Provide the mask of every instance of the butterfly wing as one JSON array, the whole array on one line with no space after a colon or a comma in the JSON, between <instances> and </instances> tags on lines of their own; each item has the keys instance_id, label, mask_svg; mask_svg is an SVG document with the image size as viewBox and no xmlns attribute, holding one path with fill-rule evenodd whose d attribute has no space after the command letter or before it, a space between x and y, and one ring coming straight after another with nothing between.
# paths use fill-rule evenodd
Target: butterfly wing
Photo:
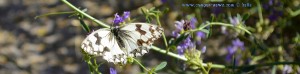
<instances>
[{"instance_id":1,"label":"butterfly wing","mask_svg":"<svg viewBox=\"0 0 300 74\"><path fill-rule=\"evenodd\" d=\"M93 32L86 37L82 43L81 46L82 49L89 54L98 56L102 56L103 58L109 62L117 63L122 62L122 63L126 62L126 60L127 56L125 55L124 51L122 51L118 44L116 39L115 37L110 30L111 29L100 29Z\"/></svg>"},{"instance_id":2,"label":"butterfly wing","mask_svg":"<svg viewBox=\"0 0 300 74\"><path fill-rule=\"evenodd\" d=\"M161 35L163 31L163 29L155 25L153 25L146 23L130 23L120 28L120 32L119 35L123 38L121 38L125 45L127 50L127 54L132 57L140 56L144 54L149 52L149 49L152 44L153 44L154 40L158 39Z\"/></svg>"}]
</instances>

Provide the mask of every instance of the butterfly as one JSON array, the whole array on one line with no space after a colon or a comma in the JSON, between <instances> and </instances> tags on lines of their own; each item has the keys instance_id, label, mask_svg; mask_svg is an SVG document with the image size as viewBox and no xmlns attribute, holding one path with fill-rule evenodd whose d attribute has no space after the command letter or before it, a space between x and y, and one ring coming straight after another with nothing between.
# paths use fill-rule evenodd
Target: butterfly
<instances>
[{"instance_id":1,"label":"butterfly","mask_svg":"<svg viewBox=\"0 0 300 74\"><path fill-rule=\"evenodd\" d=\"M163 32L163 28L159 27L155 25L152 25L148 23L130 23L119 27L105 28L97 30L88 35L83 41L81 45L81 48L86 52L91 55L100 56L105 60L109 62L116 63L120 63L125 64L127 60L127 57L132 57L141 56L149 52L149 50L155 39L156 41L161 36Z\"/></svg>"}]
</instances>

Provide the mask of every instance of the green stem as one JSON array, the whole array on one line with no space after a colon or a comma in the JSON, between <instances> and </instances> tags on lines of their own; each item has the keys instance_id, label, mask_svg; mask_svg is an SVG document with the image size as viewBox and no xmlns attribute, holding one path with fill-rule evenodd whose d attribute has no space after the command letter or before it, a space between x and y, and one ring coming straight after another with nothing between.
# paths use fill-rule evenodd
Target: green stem
<instances>
[{"instance_id":1,"label":"green stem","mask_svg":"<svg viewBox=\"0 0 300 74\"><path fill-rule=\"evenodd\" d=\"M201 68L201 69L204 74L208 74L207 70L204 68L203 63L201 64L202 63L198 64ZM206 65L207 65L207 64L206 63Z\"/></svg>"},{"instance_id":2,"label":"green stem","mask_svg":"<svg viewBox=\"0 0 300 74\"><path fill-rule=\"evenodd\" d=\"M132 58L135 62L139 64L142 68L148 72L149 70L145 67L137 60L133 58Z\"/></svg>"},{"instance_id":3,"label":"green stem","mask_svg":"<svg viewBox=\"0 0 300 74\"><path fill-rule=\"evenodd\" d=\"M168 46L165 34L163 33L162 32L163 39L166 47L168 47ZM159 16L154 16L156 17L156 21L157 21L159 26L161 27L161 25L160 21Z\"/></svg>"},{"instance_id":4,"label":"green stem","mask_svg":"<svg viewBox=\"0 0 300 74\"><path fill-rule=\"evenodd\" d=\"M257 4L259 17L259 22L262 23L263 21L262 8L260 3L259 0L255 0L256 4Z\"/></svg>"},{"instance_id":5,"label":"green stem","mask_svg":"<svg viewBox=\"0 0 300 74\"><path fill-rule=\"evenodd\" d=\"M205 25L193 30L187 31L188 32L192 32L199 31L203 29L208 26L213 25L219 25L231 27L235 27L231 24L229 24L218 22L210 22L212 23L205 24ZM237 26L237 28L242 30L249 34L251 34L251 32L244 28L240 26Z\"/></svg>"},{"instance_id":6,"label":"green stem","mask_svg":"<svg viewBox=\"0 0 300 74\"><path fill-rule=\"evenodd\" d=\"M161 53L165 53L170 56L181 60L184 61L188 61L188 59L184 57L171 52L166 53L168 52L167 51L154 46L152 46L152 49ZM212 64L211 67L214 68L225 68L225 66L224 65ZM202 63L203 66L206 67L207 67L207 64L206 63Z\"/></svg>"},{"instance_id":7,"label":"green stem","mask_svg":"<svg viewBox=\"0 0 300 74\"><path fill-rule=\"evenodd\" d=\"M108 28L111 27L106 24L96 19L89 15L77 8L66 0L61 0L61 1L70 7L74 10L88 18L93 21L99 25L104 27Z\"/></svg>"},{"instance_id":8,"label":"green stem","mask_svg":"<svg viewBox=\"0 0 300 74\"><path fill-rule=\"evenodd\" d=\"M296 10L297 11L292 11L289 7L287 10L292 17L296 16L300 14L300 9Z\"/></svg>"}]
</instances>

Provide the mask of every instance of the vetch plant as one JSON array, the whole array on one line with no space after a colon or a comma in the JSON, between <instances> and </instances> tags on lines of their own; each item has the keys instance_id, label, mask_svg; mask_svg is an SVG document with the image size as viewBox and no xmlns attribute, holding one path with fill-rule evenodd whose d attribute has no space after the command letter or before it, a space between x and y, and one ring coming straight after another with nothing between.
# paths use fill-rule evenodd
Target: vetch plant
<instances>
[{"instance_id":1,"label":"vetch plant","mask_svg":"<svg viewBox=\"0 0 300 74\"><path fill-rule=\"evenodd\" d=\"M90 73L94 73L101 74L101 73L98 69L99 66L103 64L114 64L108 69L111 74L117 74L116 67L124 67L131 64L137 64L143 69L144 73L155 74L162 70L167 66L168 66L167 62L162 62L156 66L151 68L147 67L146 66L137 59L134 57L142 56L150 52L158 52L165 56L168 56L183 62L189 69L198 73L209 74L211 69L218 68L227 70L229 69L233 69L232 71L239 73L248 71L263 66L272 66L286 64L298 64L294 62L274 62L263 64L259 64L235 65L236 61L241 59L239 52L251 51L250 55L254 55L259 54L258 56L251 56L251 62L255 62L273 53L269 52L264 54L254 53L259 50L246 47L246 45L250 45L254 47L259 47L263 48L263 45L254 44L259 42L248 40L247 42L247 36L255 38L251 32L259 32L261 31L250 30L248 29L253 29L246 25L245 22L249 15L239 15L226 19L227 23L221 22L209 21L203 22L199 22L195 19L199 17L194 16L188 20L184 20L176 21L174 25L176 29L171 32L172 38L168 39L165 33L163 26L160 19L164 13L155 8L146 9L144 8L140 8L147 22L137 23L132 23L130 16L130 11L125 11L122 16L117 13L114 16L114 20L112 21L113 25L108 25L100 21L85 13L88 10L81 10L77 8L71 4L66 0L60 0L64 3L75 11L60 14L71 14L77 17L82 27L85 31L90 33L85 40L83 40L81 47L84 60L89 66ZM221 26L221 32L230 35L226 32L228 27L232 28L236 34L233 36L235 37L227 49L228 53L224 58L226 60L231 62L235 62L233 65L229 65L213 64L211 61L207 62L203 60L206 59L200 56L207 51L207 46L201 41L209 38L208 34L212 34L210 30L215 30L213 26ZM82 20L87 18L90 19L98 25L104 27L100 29L92 32L90 32L89 26ZM258 24L255 27L261 27L263 22L267 22L263 19L262 12L262 8L260 5L257 6L259 18ZM164 48L158 47L154 45L154 41L162 39L164 43ZM290 73L291 69L290 67L285 67L283 71ZM100 63L94 58L101 58L105 60L104 62ZM299 37L295 38L295 43L299 43ZM154 24L150 24L150 22L157 22ZM269 4L274 4L274 2L270 2ZM258 0L254 1L259 4ZM248 35L244 37L240 37L244 35ZM216 14L221 16L221 13ZM207 27L210 27L208 31Z\"/></svg>"}]
</instances>

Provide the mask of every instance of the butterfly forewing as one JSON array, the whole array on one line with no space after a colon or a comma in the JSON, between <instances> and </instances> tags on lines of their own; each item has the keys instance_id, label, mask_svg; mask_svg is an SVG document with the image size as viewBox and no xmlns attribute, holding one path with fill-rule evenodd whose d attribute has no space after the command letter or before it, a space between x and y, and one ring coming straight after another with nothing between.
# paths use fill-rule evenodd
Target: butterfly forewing
<instances>
[{"instance_id":1,"label":"butterfly forewing","mask_svg":"<svg viewBox=\"0 0 300 74\"><path fill-rule=\"evenodd\" d=\"M101 56L106 60L109 62L124 62L126 59L127 58L125 54L118 45L116 39L113 35L110 29L100 29L98 30L97 30L88 35L83 42L82 41L81 47L84 51L92 55ZM120 57L121 56L123 57Z\"/></svg>"},{"instance_id":2,"label":"butterfly forewing","mask_svg":"<svg viewBox=\"0 0 300 74\"><path fill-rule=\"evenodd\" d=\"M127 25L126 25L120 29L124 33L121 35L125 35L123 37L124 40L122 41L131 42L126 44L128 44L127 46L131 46L128 48L131 48L128 52L130 56L140 56L148 52L151 45L153 44L154 40L158 39L163 31L163 29L155 25L153 25L146 23L131 23ZM129 45L132 44L134 44L135 45Z\"/></svg>"}]
</instances>

